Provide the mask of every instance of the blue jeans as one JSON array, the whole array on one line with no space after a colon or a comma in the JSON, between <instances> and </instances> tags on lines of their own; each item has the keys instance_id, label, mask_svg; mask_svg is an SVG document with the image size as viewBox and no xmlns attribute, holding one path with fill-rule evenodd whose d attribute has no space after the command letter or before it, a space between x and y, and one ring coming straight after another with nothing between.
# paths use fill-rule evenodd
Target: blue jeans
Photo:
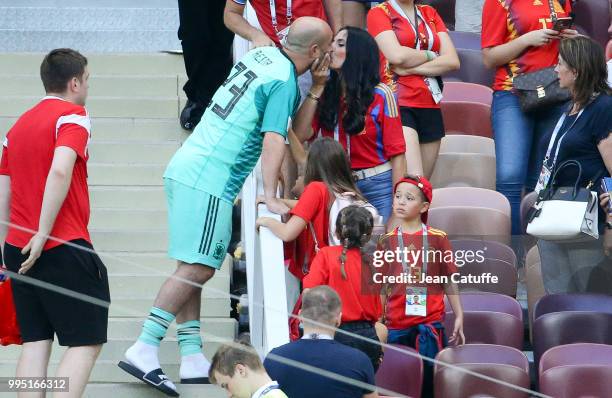
<instances>
[{"instance_id":1,"label":"blue jeans","mask_svg":"<svg viewBox=\"0 0 612 398\"><path fill-rule=\"evenodd\" d=\"M356 185L367 200L370 203L375 207L383 218L384 222L386 223L390 216L392 211L393 189L392 182L392 171L389 170L380 174L357 181Z\"/></svg>"},{"instance_id":2,"label":"blue jeans","mask_svg":"<svg viewBox=\"0 0 612 398\"><path fill-rule=\"evenodd\" d=\"M563 104L532 113L525 113L521 110L518 97L510 91L494 91L491 113L495 144L496 162L496 190L504 195L510 201L512 222L512 235L518 235L522 234L520 218L520 205L524 187L528 191L532 191L535 187L541 168L548 142L544 142L543 138L553 130L562 113L566 108L566 104Z\"/></svg>"}]
</instances>

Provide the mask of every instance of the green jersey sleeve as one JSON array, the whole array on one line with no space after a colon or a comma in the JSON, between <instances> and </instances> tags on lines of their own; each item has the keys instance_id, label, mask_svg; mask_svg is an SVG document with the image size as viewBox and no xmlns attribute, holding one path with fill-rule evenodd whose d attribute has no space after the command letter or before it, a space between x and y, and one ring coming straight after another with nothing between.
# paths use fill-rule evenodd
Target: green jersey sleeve
<instances>
[{"instance_id":1,"label":"green jersey sleeve","mask_svg":"<svg viewBox=\"0 0 612 398\"><path fill-rule=\"evenodd\" d=\"M293 115L297 108L298 100L298 89L295 79L289 79L285 81L276 80L262 87L263 94L267 97L261 128L261 133L274 132L279 134L286 138L289 120Z\"/></svg>"}]
</instances>

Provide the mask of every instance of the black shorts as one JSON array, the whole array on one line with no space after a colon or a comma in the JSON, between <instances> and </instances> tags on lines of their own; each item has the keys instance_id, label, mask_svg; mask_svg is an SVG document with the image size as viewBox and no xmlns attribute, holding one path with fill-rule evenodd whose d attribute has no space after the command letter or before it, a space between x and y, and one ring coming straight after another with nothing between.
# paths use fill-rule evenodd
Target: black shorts
<instances>
[{"instance_id":1,"label":"black shorts","mask_svg":"<svg viewBox=\"0 0 612 398\"><path fill-rule=\"evenodd\" d=\"M12 288L18 322L24 343L53 339L55 333L60 345L69 347L101 344L107 342L108 307L94 304L13 278ZM110 304L110 296L107 269L96 254L64 244L45 251L25 275L32 278L101 300ZM6 243L4 250L5 264L10 271L18 272L20 264L28 258L21 254L21 249ZM70 243L92 249L91 244L84 240L75 240Z\"/></svg>"},{"instance_id":2,"label":"black shorts","mask_svg":"<svg viewBox=\"0 0 612 398\"><path fill-rule=\"evenodd\" d=\"M371 361L375 372L378 370L383 355L382 346L376 343L363 340L341 333L336 333L334 339L338 342L353 347L365 353ZM340 325L339 329L379 342L374 325L369 322L363 321L357 321L355 322L345 322Z\"/></svg>"},{"instance_id":3,"label":"black shorts","mask_svg":"<svg viewBox=\"0 0 612 398\"><path fill-rule=\"evenodd\" d=\"M445 136L445 132L441 109L437 108L424 108L400 107L400 113L402 124L403 126L411 128L417 131L420 143L428 143L440 140Z\"/></svg>"}]
</instances>

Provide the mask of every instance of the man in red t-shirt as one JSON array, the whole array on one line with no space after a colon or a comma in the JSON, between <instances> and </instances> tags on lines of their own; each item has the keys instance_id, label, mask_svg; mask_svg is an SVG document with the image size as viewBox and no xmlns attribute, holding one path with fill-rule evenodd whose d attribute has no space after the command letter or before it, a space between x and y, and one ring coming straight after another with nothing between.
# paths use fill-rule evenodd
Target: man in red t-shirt
<instances>
[{"instance_id":1,"label":"man in red t-shirt","mask_svg":"<svg viewBox=\"0 0 612 398\"><path fill-rule=\"evenodd\" d=\"M69 346L56 372L56 377L69 377L70 391L74 396L81 396L101 347L107 340L108 306L75 298L54 290L60 288L93 298L108 304L110 300L107 270L93 249L87 227L90 214L86 166L91 125L89 116L84 106L88 91L87 59L76 51L68 49L56 49L47 54L41 65L41 76L47 95L36 105L21 116L7 134L4 141L0 169L0 243L4 243L3 260L8 270L23 277L14 277L12 286L16 313L24 344L17 368L17 377L46 377L51 347L55 334L61 346ZM36 280L52 286L48 288L37 287L28 280Z\"/></svg>"}]
</instances>

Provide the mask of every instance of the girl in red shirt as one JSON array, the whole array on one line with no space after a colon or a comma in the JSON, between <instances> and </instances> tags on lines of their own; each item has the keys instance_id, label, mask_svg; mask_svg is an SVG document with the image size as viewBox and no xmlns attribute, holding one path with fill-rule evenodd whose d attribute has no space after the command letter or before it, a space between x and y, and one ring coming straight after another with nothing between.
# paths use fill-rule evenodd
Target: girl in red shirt
<instances>
[{"instance_id":1,"label":"girl in red shirt","mask_svg":"<svg viewBox=\"0 0 612 398\"><path fill-rule=\"evenodd\" d=\"M393 262L389 262L383 257L385 274L391 276L409 275L411 279L386 286L385 313L386 326L389 330L388 343L405 345L415 348L421 355L433 358L447 343L443 322L445 310L444 295L446 294L455 315L455 323L449 341L463 344L465 340L463 333L463 312L456 284L449 278L458 271L452 259L451 245L445 232L427 226L427 212L432 199L432 187L429 181L423 177L406 176L395 185L394 191L393 214L401 224L382 238L378 247L379 253L400 252L400 258L394 257ZM423 397L432 387L433 367L430 362L424 361L424 372ZM434 281L424 281L424 277L432 277Z\"/></svg>"},{"instance_id":2,"label":"girl in red shirt","mask_svg":"<svg viewBox=\"0 0 612 398\"><path fill-rule=\"evenodd\" d=\"M373 218L370 212L362 207L351 205L341 210L336 221L336 236L344 243L340 246L329 246L322 249L318 252L311 266L310 273L305 277L303 285L305 289L325 284L333 288L340 296L342 303L342 317L340 329L377 341L386 341L386 330L382 324L375 327L382 315L382 308L379 289L374 288L368 291L368 286L372 286L372 275L371 262L367 259L364 248L370 240L373 228ZM341 333L335 333L335 340L363 351L371 359L375 372L378 368L382 357L382 350L381 345L369 342ZM376 333L380 329L380 336Z\"/></svg>"},{"instance_id":3,"label":"girl in red shirt","mask_svg":"<svg viewBox=\"0 0 612 398\"><path fill-rule=\"evenodd\" d=\"M294 118L292 127L301 142L316 136L323 136L333 138L341 143L347 152L358 187L371 204L375 206L386 222L391 213L392 193L393 183L399 180L406 172L405 154L406 148L403 135L401 122L394 94L388 86L380 82L378 63L378 48L373 38L364 30L347 26L337 33L332 44L331 57L313 65L313 84L308 95Z\"/></svg>"},{"instance_id":4,"label":"girl in red shirt","mask_svg":"<svg viewBox=\"0 0 612 398\"><path fill-rule=\"evenodd\" d=\"M291 242L297 239L295 251L294 261L290 261L289 270L300 279L306 275L318 250L329 245L329 210L335 199L333 193L340 194L348 192L354 194L356 198L366 202L353 181L347 157L342 146L337 142L328 138L322 138L317 140L310 146L304 179L305 187L303 192L298 200L281 199L290 209L291 218L285 224L271 217L259 217L255 225L268 227L275 235L285 242Z\"/></svg>"},{"instance_id":5,"label":"girl in red shirt","mask_svg":"<svg viewBox=\"0 0 612 398\"><path fill-rule=\"evenodd\" d=\"M382 82L390 86L397 94L407 151L406 156L409 173L431 177L438 155L441 139L445 134L440 105L442 88L440 76L448 72L459 68L459 59L443 21L434 8L427 5L416 5L413 0L389 0L371 9L367 18L367 27L369 32L375 39L380 49L380 73Z\"/></svg>"}]
</instances>

